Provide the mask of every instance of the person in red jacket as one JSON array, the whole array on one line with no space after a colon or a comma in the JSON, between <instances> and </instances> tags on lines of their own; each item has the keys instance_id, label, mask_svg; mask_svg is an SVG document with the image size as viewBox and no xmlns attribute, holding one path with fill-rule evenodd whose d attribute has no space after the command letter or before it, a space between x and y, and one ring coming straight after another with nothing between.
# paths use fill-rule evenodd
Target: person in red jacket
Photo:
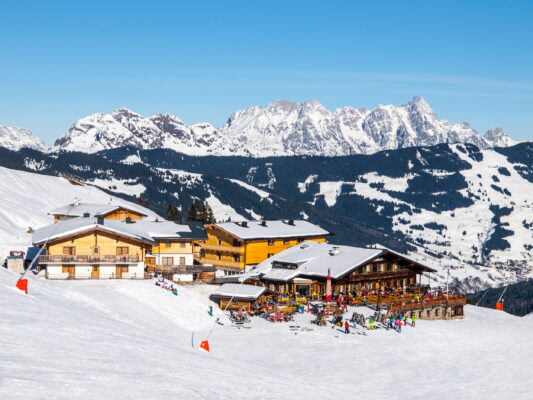
<instances>
[{"instance_id":1,"label":"person in red jacket","mask_svg":"<svg viewBox=\"0 0 533 400\"><path fill-rule=\"evenodd\" d=\"M345 323L344 328L345 326L345 334L349 334L350 333L349 331L349 327L348 320L346 320Z\"/></svg>"}]
</instances>

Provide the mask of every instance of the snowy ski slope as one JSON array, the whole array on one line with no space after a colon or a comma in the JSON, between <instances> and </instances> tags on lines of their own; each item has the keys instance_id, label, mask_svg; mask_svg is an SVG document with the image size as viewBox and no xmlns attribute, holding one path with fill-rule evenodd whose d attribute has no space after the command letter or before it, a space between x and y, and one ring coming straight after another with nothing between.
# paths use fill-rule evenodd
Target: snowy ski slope
<instances>
[{"instance_id":1,"label":"snowy ski slope","mask_svg":"<svg viewBox=\"0 0 533 400\"><path fill-rule=\"evenodd\" d=\"M27 172L0 167L0 191L1 195L0 210L0 265L11 250L24 250L31 245L31 233L28 233L28 228L36 229L49 224L53 222L53 217L46 214L51 210L70 203L77 197L86 203L121 204L138 207L134 204L110 195L93 186L79 186L73 185L63 178ZM150 217L157 218L156 214L146 210Z\"/></svg>"},{"instance_id":2,"label":"snowy ski slope","mask_svg":"<svg viewBox=\"0 0 533 400\"><path fill-rule=\"evenodd\" d=\"M30 276L28 296L13 288L18 276L0 268L0 369L0 399L168 399L284 399L291 398L322 399L339 398L436 399L531 399L529 379L533 366L533 347L530 342L533 319L516 317L500 312L468 306L465 320L449 321L417 321L416 328L405 326L401 334L381 329L362 335L361 327L349 336L330 328L319 328L309 324L308 314L298 316L295 325L313 327L314 331L289 331L289 324L271 323L255 318L250 329L235 329L223 318L225 325L216 327L209 339L211 352L206 353L198 349L199 342L206 338L213 321L207 312L209 303L207 296L212 287L179 288L179 297L155 286L153 281L49 281Z\"/></svg>"}]
</instances>

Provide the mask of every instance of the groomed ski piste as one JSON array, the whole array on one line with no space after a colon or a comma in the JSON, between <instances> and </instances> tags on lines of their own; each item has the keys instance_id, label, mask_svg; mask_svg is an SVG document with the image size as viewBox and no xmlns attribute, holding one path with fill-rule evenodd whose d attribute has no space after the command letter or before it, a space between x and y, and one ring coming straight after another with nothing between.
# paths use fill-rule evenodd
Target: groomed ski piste
<instances>
[{"instance_id":1,"label":"groomed ski piste","mask_svg":"<svg viewBox=\"0 0 533 400\"><path fill-rule=\"evenodd\" d=\"M417 321L416 327L404 326L401 333L383 329L369 331L360 327L348 335L339 330L310 324L313 317L307 313L297 315L292 323L274 323L255 317L247 328L236 328L208 298L213 286L178 287L178 296L156 286L154 280L136 281L49 281L29 275L29 295L14 288L18 275L0 268L0 399L285 399L289 398L328 399L333 398L420 399L531 399L530 375L533 370L532 317L519 318L500 311L467 306L464 320L444 321ZM209 336L210 353L201 350L198 344ZM368 317L374 312L368 308L357 308ZM290 330L290 325L313 330ZM214 317L208 315L210 304L214 309ZM214 323L219 316L224 326Z\"/></svg>"}]
</instances>

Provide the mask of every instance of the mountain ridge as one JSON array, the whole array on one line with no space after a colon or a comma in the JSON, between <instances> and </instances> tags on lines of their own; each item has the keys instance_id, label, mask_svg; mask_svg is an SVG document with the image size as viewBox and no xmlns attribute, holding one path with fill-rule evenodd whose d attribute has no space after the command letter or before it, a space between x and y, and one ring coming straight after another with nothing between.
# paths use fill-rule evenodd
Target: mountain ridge
<instances>
[{"instance_id":1,"label":"mountain ridge","mask_svg":"<svg viewBox=\"0 0 533 400\"><path fill-rule=\"evenodd\" d=\"M300 103L283 100L276 100L265 107L255 106L233 112L225 124L218 128L206 122L188 125L173 114L155 114L147 118L122 106L109 114L103 113L91 114L76 121L50 148L51 152L76 151L91 153L123 146L132 146L142 149L168 148L187 155L247 156L259 158L273 156L339 156L355 154L372 154L379 151L421 146L431 146L443 143L470 143L482 148L510 146L516 143L499 127L490 129L482 136L466 122L456 123L439 119L436 113L422 97L417 96L401 106L379 105L372 110L347 106L330 111L315 99Z\"/></svg>"}]
</instances>

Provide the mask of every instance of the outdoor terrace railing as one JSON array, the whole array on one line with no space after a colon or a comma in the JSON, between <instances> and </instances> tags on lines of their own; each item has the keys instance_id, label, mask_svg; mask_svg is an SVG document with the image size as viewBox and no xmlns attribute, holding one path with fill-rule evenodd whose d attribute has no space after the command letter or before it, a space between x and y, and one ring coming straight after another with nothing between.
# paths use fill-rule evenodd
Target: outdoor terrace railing
<instances>
[{"instance_id":1,"label":"outdoor terrace railing","mask_svg":"<svg viewBox=\"0 0 533 400\"><path fill-rule=\"evenodd\" d=\"M46 278L52 280L69 280L74 279L81 280L86 279L105 280L114 279L131 280L144 279L151 279L151 276L144 273L141 276L136 273L129 273L117 274L119 275L113 273L108 275L89 273L80 273L76 274L68 273L56 273L54 274L46 273Z\"/></svg>"},{"instance_id":2,"label":"outdoor terrace railing","mask_svg":"<svg viewBox=\"0 0 533 400\"><path fill-rule=\"evenodd\" d=\"M205 264L211 264L215 266L225 267L239 269L241 268L241 263L238 261L227 261L223 260L213 259L202 257L199 260L200 263Z\"/></svg>"},{"instance_id":3,"label":"outdoor terrace railing","mask_svg":"<svg viewBox=\"0 0 533 400\"><path fill-rule=\"evenodd\" d=\"M241 253L241 247L237 246L223 245L210 244L202 243L201 248L205 250L211 250L228 252L233 253Z\"/></svg>"},{"instance_id":4,"label":"outdoor terrace railing","mask_svg":"<svg viewBox=\"0 0 533 400\"><path fill-rule=\"evenodd\" d=\"M436 306L465 305L466 303L466 296L462 295L450 295L446 300L446 296L437 298L429 299L420 298L419 300L412 299L408 299L393 301L386 299L380 303L385 306L391 311L399 311L421 309L436 307Z\"/></svg>"},{"instance_id":5,"label":"outdoor terrace railing","mask_svg":"<svg viewBox=\"0 0 533 400\"><path fill-rule=\"evenodd\" d=\"M140 261L140 255L119 255L121 256L113 255L41 255L39 258L39 264L54 263L88 263L92 264L99 263L134 263Z\"/></svg>"}]
</instances>

